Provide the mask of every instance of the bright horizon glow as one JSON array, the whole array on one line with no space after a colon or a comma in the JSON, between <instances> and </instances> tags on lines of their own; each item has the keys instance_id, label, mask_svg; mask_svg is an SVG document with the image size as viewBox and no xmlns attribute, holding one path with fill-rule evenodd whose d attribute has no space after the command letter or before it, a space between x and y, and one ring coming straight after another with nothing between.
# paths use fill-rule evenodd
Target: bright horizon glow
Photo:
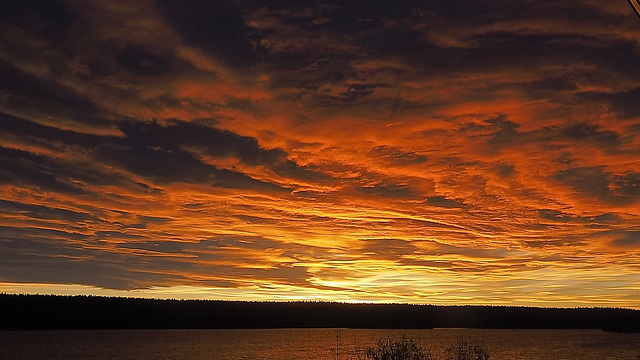
<instances>
[{"instance_id":1,"label":"bright horizon glow","mask_svg":"<svg viewBox=\"0 0 640 360\"><path fill-rule=\"evenodd\" d=\"M461 1L405 3L322 0L312 4L161 0L81 2L58 0L7 4L0 29L0 292L274 301L302 300L563 307L587 306L640 307L640 72L640 22L627 2L561 1L546 4L509 1L471 4Z\"/></svg>"},{"instance_id":2,"label":"bright horizon glow","mask_svg":"<svg viewBox=\"0 0 640 360\"><path fill-rule=\"evenodd\" d=\"M584 302L576 301L556 301L553 306L533 299L516 303L507 304L489 300L474 301L473 299L452 299L448 301L440 299L435 302L424 301L424 298L409 301L392 297L387 298L383 297L364 299L353 298L349 293L329 295L318 293L300 291L291 293L288 289L254 297L247 296L247 289L208 288L185 286L163 287L154 287L147 289L121 290L107 289L83 285L63 284L30 284L0 283L1 293L26 295L93 296L154 299L167 300L195 300L276 302L307 301L331 302L361 304L403 304L452 306L457 305L500 306L573 308L586 307L600 307L623 308L640 310L640 306L637 301L624 304L620 302L609 302L595 303L588 298Z\"/></svg>"}]
</instances>

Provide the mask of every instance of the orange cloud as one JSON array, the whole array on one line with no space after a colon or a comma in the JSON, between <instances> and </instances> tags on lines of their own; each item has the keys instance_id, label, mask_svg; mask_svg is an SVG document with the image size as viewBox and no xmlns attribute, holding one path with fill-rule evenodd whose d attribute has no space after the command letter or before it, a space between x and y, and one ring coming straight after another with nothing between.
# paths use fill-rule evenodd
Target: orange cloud
<instances>
[{"instance_id":1,"label":"orange cloud","mask_svg":"<svg viewBox=\"0 0 640 360\"><path fill-rule=\"evenodd\" d=\"M0 100L0 291L41 292L259 300L317 299L347 301L498 304L560 306L625 306L637 300L640 187L638 156L640 114L636 105L640 80L635 74L639 32L626 4L606 6L595 2L560 2L549 5L515 3L493 8L479 3L472 16L453 4L423 4L422 8L375 4L363 10L330 0L295 8L274 4L255 8L241 2L227 5L199 2L194 6L168 0L131 5L115 1L84 5L56 2L48 13L30 3L17 5L12 20L1 24L0 73L5 74Z\"/></svg>"}]
</instances>

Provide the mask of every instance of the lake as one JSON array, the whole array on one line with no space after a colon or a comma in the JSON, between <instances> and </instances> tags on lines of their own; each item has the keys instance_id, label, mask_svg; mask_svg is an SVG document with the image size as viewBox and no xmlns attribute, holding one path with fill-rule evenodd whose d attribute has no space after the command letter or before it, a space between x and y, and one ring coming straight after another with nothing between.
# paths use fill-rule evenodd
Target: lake
<instances>
[{"instance_id":1,"label":"lake","mask_svg":"<svg viewBox=\"0 0 640 360\"><path fill-rule=\"evenodd\" d=\"M234 360L238 359L301 360L311 359L316 360L335 359L336 329L289 329L235 330L117 330L43 331L0 331L0 359L38 360L79 359L162 360ZM340 329L339 334L339 355L342 360L356 359L355 354L377 340L389 338L398 339L402 336L418 340L439 357L443 349L460 339L482 341L494 360L604 360L609 359L640 360L640 334L609 333L598 330L504 330L470 329L386 330Z\"/></svg>"}]
</instances>

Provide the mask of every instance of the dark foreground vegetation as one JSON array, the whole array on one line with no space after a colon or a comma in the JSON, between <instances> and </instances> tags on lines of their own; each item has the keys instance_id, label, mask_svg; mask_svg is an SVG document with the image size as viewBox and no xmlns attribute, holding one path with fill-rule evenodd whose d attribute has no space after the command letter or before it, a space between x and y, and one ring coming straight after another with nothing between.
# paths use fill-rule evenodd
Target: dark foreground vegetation
<instances>
[{"instance_id":1,"label":"dark foreground vegetation","mask_svg":"<svg viewBox=\"0 0 640 360\"><path fill-rule=\"evenodd\" d=\"M490 356L488 351L481 342L469 342L464 340L460 340L453 345L444 349L441 357L433 352L418 341L404 337L400 340L379 340L376 344L369 346L364 354L357 353L356 360L461 360L489 360Z\"/></svg>"},{"instance_id":2,"label":"dark foreground vegetation","mask_svg":"<svg viewBox=\"0 0 640 360\"><path fill-rule=\"evenodd\" d=\"M523 329L531 328L600 329L612 331L640 332L640 310L613 308L544 308L488 306L447 306L392 304L356 304L313 302L247 302L188 300L163 300L82 296L21 295L0 294L0 330L33 329L93 329L214 328L395 328L399 329L449 327Z\"/></svg>"}]
</instances>

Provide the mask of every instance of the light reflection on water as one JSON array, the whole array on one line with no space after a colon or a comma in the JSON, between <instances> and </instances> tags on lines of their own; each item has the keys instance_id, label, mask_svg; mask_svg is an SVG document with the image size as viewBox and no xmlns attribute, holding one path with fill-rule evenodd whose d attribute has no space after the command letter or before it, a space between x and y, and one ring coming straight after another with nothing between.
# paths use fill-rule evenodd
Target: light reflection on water
<instances>
[{"instance_id":1,"label":"light reflection on water","mask_svg":"<svg viewBox=\"0 0 640 360\"><path fill-rule=\"evenodd\" d=\"M191 360L236 360L240 359L273 360L317 360L334 359L336 344L335 329L269 329L265 330L106 330L84 331L28 331L0 332L0 358L9 360L62 359L97 359L145 360L152 359ZM482 341L488 349L493 360L640 360L640 334L609 333L598 330L499 330L465 329L401 330L374 330L340 329L340 359L347 360L353 358L357 349L364 349L378 339L405 337L419 340L437 356L441 355L443 349L461 339Z\"/></svg>"}]
</instances>

